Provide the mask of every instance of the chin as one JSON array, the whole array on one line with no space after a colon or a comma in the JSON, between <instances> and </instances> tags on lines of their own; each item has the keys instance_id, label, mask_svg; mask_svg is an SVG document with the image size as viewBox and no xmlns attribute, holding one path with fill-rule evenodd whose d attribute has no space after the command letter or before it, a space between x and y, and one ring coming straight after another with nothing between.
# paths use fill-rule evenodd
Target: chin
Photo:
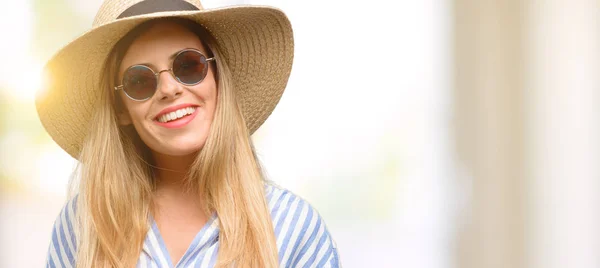
<instances>
[{"instance_id":1,"label":"chin","mask_svg":"<svg viewBox=\"0 0 600 268\"><path fill-rule=\"evenodd\" d=\"M184 144L165 147L161 148L157 150L156 151L162 154L172 156L184 156L197 153L198 152L203 149L204 142L200 143L202 144Z\"/></svg>"},{"instance_id":2,"label":"chin","mask_svg":"<svg viewBox=\"0 0 600 268\"><path fill-rule=\"evenodd\" d=\"M155 152L163 155L174 156L185 156L196 153L203 149L208 135L208 133L197 132L195 133L187 133L183 135L172 137L157 136L147 135L153 137L145 140L142 138L146 144L151 150Z\"/></svg>"}]
</instances>

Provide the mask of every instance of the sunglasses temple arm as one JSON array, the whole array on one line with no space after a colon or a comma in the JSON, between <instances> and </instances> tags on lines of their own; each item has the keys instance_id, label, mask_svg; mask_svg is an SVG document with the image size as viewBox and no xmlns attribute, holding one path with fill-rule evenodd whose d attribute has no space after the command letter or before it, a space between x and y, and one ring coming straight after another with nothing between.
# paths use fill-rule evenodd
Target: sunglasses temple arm
<instances>
[{"instance_id":1,"label":"sunglasses temple arm","mask_svg":"<svg viewBox=\"0 0 600 268\"><path fill-rule=\"evenodd\" d=\"M117 86L113 89L116 91L121 90L119 89L123 89L123 85L119 85L121 86Z\"/></svg>"}]
</instances>

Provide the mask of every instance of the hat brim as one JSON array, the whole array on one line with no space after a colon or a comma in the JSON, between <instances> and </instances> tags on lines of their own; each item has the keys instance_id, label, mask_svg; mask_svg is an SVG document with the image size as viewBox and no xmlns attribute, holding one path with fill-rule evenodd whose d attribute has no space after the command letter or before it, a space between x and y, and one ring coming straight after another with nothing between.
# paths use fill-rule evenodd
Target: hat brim
<instances>
[{"instance_id":1,"label":"hat brim","mask_svg":"<svg viewBox=\"0 0 600 268\"><path fill-rule=\"evenodd\" d=\"M288 81L292 66L294 46L292 29L289 21L284 13L276 8L261 6L236 6L196 11L182 11L160 12L124 18L95 28L85 33L58 51L48 62L45 67L49 80L36 96L36 107L42 124L56 143L73 157L77 159L90 126L93 109L101 90L111 90L99 88L100 77L104 62L115 44L133 28L146 21L159 18L178 17L192 20L204 26L215 38L231 71L233 81L248 129L251 134L267 119L279 101Z\"/></svg>"}]
</instances>

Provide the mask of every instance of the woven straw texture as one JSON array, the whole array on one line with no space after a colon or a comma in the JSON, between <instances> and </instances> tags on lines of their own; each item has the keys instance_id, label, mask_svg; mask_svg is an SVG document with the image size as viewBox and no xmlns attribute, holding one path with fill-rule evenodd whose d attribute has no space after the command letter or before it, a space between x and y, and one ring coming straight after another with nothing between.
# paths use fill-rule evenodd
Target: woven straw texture
<instances>
[{"instance_id":1,"label":"woven straw texture","mask_svg":"<svg viewBox=\"0 0 600 268\"><path fill-rule=\"evenodd\" d=\"M114 45L128 32L142 22L156 18L169 17L180 17L193 20L207 28L216 39L233 74L233 79L249 132L253 133L269 116L279 101L288 81L292 66L294 45L292 29L289 21L283 12L275 8L262 6L238 6L204 10L198 1L187 1L198 7L200 11L159 12L115 20L122 12L140 0L121 1L107 0L102 5L94 21L93 28L65 46L50 59L44 68L50 78L36 97L36 106L41 122L54 141L73 157L78 158L82 143L89 130L94 103L100 95L100 90L99 82L102 65Z\"/></svg>"}]
</instances>

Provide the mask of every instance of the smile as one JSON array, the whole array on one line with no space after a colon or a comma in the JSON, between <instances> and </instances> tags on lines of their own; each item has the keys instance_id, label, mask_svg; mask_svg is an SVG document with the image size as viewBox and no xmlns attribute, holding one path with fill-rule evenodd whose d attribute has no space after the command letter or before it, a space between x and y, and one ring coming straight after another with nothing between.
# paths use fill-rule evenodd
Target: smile
<instances>
[{"instance_id":1,"label":"smile","mask_svg":"<svg viewBox=\"0 0 600 268\"><path fill-rule=\"evenodd\" d=\"M182 118L188 115L190 115L194 113L196 109L195 107L186 107L188 108L184 108L168 113L164 114L161 116L157 118L157 121L162 123L166 123L172 121Z\"/></svg>"},{"instance_id":2,"label":"smile","mask_svg":"<svg viewBox=\"0 0 600 268\"><path fill-rule=\"evenodd\" d=\"M189 104L184 104L167 108L162 111L153 121L157 125L167 128L181 128L188 124L194 119L198 112L198 106L193 106Z\"/></svg>"}]
</instances>

